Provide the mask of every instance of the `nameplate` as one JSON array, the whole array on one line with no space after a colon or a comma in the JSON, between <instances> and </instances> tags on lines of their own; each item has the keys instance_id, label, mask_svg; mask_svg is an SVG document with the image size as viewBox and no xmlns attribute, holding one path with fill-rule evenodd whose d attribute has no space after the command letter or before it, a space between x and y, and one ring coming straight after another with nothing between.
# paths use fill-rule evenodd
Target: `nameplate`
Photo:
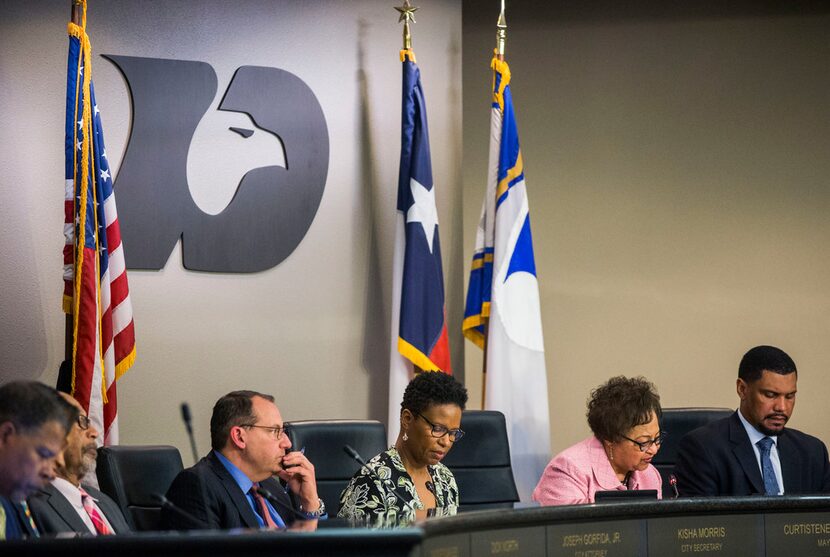
<instances>
[{"instance_id":1,"label":"nameplate","mask_svg":"<svg viewBox=\"0 0 830 557\"><path fill-rule=\"evenodd\" d=\"M819 556L830 555L830 512L812 512L810 513L782 513L765 515L765 528L767 553L768 557L778 556L791 557L803 555L814 555Z\"/></svg>"},{"instance_id":2,"label":"nameplate","mask_svg":"<svg viewBox=\"0 0 830 557\"><path fill-rule=\"evenodd\" d=\"M470 534L452 534L439 536L432 538L426 538L421 545L421 557L471 557L470 548Z\"/></svg>"},{"instance_id":3,"label":"nameplate","mask_svg":"<svg viewBox=\"0 0 830 557\"><path fill-rule=\"evenodd\" d=\"M545 526L501 529L484 532L472 533L470 546L472 555L479 557L487 556L508 557L545 555Z\"/></svg>"},{"instance_id":4,"label":"nameplate","mask_svg":"<svg viewBox=\"0 0 830 557\"><path fill-rule=\"evenodd\" d=\"M700 516L655 518L647 521L649 555L658 555L662 557L685 556L704 557L708 556L729 557L756 557L763 554L763 543L764 523L762 515L705 515ZM794 553L787 557L794 557Z\"/></svg>"},{"instance_id":5,"label":"nameplate","mask_svg":"<svg viewBox=\"0 0 830 557\"><path fill-rule=\"evenodd\" d=\"M647 556L646 522L642 520L627 520L625 521L613 521L579 524L571 524L553 525L547 527L547 557L643 557Z\"/></svg>"}]
</instances>

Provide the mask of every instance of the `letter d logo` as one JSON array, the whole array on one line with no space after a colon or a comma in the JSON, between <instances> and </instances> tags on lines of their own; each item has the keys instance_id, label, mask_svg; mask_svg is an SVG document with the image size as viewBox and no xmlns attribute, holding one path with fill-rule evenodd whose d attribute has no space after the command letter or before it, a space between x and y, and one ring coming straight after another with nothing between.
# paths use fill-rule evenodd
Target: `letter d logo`
<instances>
[{"instance_id":1,"label":"letter d logo","mask_svg":"<svg viewBox=\"0 0 830 557\"><path fill-rule=\"evenodd\" d=\"M190 270L232 273L250 273L272 268L288 257L304 238L319 207L327 176L329 152L328 132L322 109L311 89L295 74L276 68L242 66L236 71L218 109L247 113L259 129L275 134L284 146L286 166L266 166L247 170L228 206L216 216L205 213L195 204L187 182L187 157L194 131L213 100L218 87L214 68L203 62L107 55L126 77L133 101L133 120L129 143L115 185L128 269L162 269L178 239L182 237L183 265ZM246 138L254 131L234 129Z\"/></svg>"}]
</instances>

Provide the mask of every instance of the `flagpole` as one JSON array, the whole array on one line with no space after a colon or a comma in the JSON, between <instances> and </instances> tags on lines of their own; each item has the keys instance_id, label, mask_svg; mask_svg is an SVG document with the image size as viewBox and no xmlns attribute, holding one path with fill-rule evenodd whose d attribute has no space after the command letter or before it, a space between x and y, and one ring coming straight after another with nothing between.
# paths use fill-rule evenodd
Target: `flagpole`
<instances>
[{"instance_id":1,"label":"flagpole","mask_svg":"<svg viewBox=\"0 0 830 557\"><path fill-rule=\"evenodd\" d=\"M505 14L505 0L501 0L501 8L499 17L497 23L497 39L496 56L498 60L503 61L505 51L507 26ZM484 327L484 336L485 340L483 352L482 379L482 385L481 408L485 410L486 390L487 364L487 341L489 334L489 318L487 323Z\"/></svg>"},{"instance_id":2,"label":"flagpole","mask_svg":"<svg viewBox=\"0 0 830 557\"><path fill-rule=\"evenodd\" d=\"M84 4L83 0L72 0L71 17L71 22L75 24L80 26L82 24L83 4Z\"/></svg>"},{"instance_id":3,"label":"flagpole","mask_svg":"<svg viewBox=\"0 0 830 557\"><path fill-rule=\"evenodd\" d=\"M74 334L73 315L68 313L65 316L65 352L64 359L72 364L74 339ZM84 0L72 0L71 8L70 21L76 25L81 26L83 22ZM75 260L73 254L73 261Z\"/></svg>"},{"instance_id":4,"label":"flagpole","mask_svg":"<svg viewBox=\"0 0 830 557\"><path fill-rule=\"evenodd\" d=\"M403 41L403 50L411 50L411 42L410 21L414 23L416 22L414 18L414 12L418 10L418 7L411 6L410 0L404 0L403 5L395 8L400 14L399 21L404 23L402 35Z\"/></svg>"},{"instance_id":5,"label":"flagpole","mask_svg":"<svg viewBox=\"0 0 830 557\"><path fill-rule=\"evenodd\" d=\"M507 27L505 15L505 0L501 0L501 9L497 24L497 50L496 54L499 60L503 61L505 52L506 34Z\"/></svg>"}]
</instances>

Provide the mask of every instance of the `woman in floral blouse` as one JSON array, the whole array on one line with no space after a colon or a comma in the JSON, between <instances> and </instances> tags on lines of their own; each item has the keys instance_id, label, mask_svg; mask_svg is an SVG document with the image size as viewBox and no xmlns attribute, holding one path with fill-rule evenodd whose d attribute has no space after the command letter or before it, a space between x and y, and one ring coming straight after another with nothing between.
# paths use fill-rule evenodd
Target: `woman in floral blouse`
<instances>
[{"instance_id":1,"label":"woman in floral blouse","mask_svg":"<svg viewBox=\"0 0 830 557\"><path fill-rule=\"evenodd\" d=\"M466 389L451 376L440 372L425 372L417 375L406 388L401 405L400 431L394 446L374 457L355 474L341 495L339 517L348 519L390 521L426 517L428 509L436 509L437 514L453 514L459 503L459 493L453 474L441 461L455 443L465 435L460 428L462 412L468 399Z\"/></svg>"}]
</instances>

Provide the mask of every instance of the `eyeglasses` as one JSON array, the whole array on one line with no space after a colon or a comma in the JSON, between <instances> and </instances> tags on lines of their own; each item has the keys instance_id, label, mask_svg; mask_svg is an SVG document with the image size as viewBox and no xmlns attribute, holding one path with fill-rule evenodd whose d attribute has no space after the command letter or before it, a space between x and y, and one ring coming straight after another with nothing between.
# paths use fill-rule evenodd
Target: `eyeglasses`
<instances>
[{"instance_id":1,"label":"eyeglasses","mask_svg":"<svg viewBox=\"0 0 830 557\"><path fill-rule=\"evenodd\" d=\"M431 426L431 435L436 438L440 438L449 435L451 440L455 442L459 441L464 436L465 432L460 429L449 429L445 426L433 423L420 413L416 414Z\"/></svg>"},{"instance_id":2,"label":"eyeglasses","mask_svg":"<svg viewBox=\"0 0 830 557\"><path fill-rule=\"evenodd\" d=\"M90 418L87 415L79 414L76 421L78 426L82 430L88 430L90 426L91 422Z\"/></svg>"},{"instance_id":3,"label":"eyeglasses","mask_svg":"<svg viewBox=\"0 0 830 557\"><path fill-rule=\"evenodd\" d=\"M283 435L288 436L290 430L288 426L264 426L253 424L243 424L238 427L246 427L257 428L266 430L270 433L271 437L276 440L280 440Z\"/></svg>"},{"instance_id":4,"label":"eyeglasses","mask_svg":"<svg viewBox=\"0 0 830 557\"><path fill-rule=\"evenodd\" d=\"M641 442L627 437L622 435L622 437L638 446L638 447L641 452L645 452L649 450L652 446L656 446L659 448L667 436L668 434L665 432L660 432L660 434L655 438L651 440Z\"/></svg>"}]
</instances>

